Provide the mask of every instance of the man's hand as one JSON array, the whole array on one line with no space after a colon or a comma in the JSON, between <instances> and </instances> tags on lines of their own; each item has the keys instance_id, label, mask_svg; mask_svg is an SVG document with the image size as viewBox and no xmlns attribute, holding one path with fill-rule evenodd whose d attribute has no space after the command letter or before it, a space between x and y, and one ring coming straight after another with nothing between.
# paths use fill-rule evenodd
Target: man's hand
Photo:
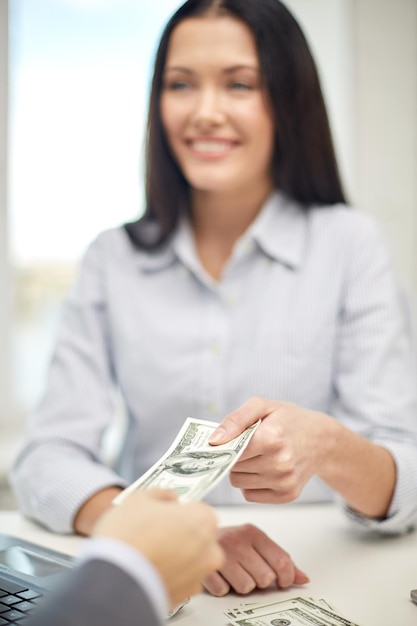
<instances>
[{"instance_id":1,"label":"man's hand","mask_svg":"<svg viewBox=\"0 0 417 626\"><path fill-rule=\"evenodd\" d=\"M165 584L172 608L189 596L198 593L202 590L202 581L208 574L222 567L224 557L223 552L217 541L217 523L213 510L204 503L178 504L175 492L151 490L134 492L119 505L113 507L101 517L93 530L93 535L113 538L126 543L136 549L150 561L158 571Z\"/></svg>"}]
</instances>

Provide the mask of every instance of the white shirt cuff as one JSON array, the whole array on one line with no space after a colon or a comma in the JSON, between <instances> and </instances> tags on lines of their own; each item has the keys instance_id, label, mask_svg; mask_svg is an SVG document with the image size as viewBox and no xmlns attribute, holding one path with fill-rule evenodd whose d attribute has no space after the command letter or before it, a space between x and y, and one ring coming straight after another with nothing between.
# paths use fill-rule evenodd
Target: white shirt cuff
<instances>
[{"instance_id":1,"label":"white shirt cuff","mask_svg":"<svg viewBox=\"0 0 417 626\"><path fill-rule=\"evenodd\" d=\"M87 541L81 554L80 561L96 559L104 560L117 566L133 578L148 596L158 614L162 620L167 617L169 610L169 604L165 586L158 572L149 561L136 550L124 542L110 538L99 537L97 538L92 538Z\"/></svg>"}]
</instances>

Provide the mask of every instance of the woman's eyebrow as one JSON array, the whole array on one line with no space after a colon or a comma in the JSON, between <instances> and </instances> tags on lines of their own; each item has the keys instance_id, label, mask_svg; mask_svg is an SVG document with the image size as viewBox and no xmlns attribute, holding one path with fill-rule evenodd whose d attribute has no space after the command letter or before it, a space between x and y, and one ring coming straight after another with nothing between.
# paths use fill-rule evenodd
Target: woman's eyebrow
<instances>
[{"instance_id":1,"label":"woman's eyebrow","mask_svg":"<svg viewBox=\"0 0 417 626\"><path fill-rule=\"evenodd\" d=\"M231 66L224 69L221 71L225 74L230 74L242 70L249 70L255 73L259 73L259 67L254 65L242 64L237 64L232 66ZM164 73L172 72L176 71L185 73L190 74L194 74L195 70L183 66L179 66L173 65L174 66L169 66L164 69Z\"/></svg>"},{"instance_id":2,"label":"woman's eyebrow","mask_svg":"<svg viewBox=\"0 0 417 626\"><path fill-rule=\"evenodd\" d=\"M175 71L191 74L195 73L189 68L184 67L180 66L169 66L164 69L164 73Z\"/></svg>"},{"instance_id":3,"label":"woman's eyebrow","mask_svg":"<svg viewBox=\"0 0 417 626\"><path fill-rule=\"evenodd\" d=\"M244 70L248 70L252 71L256 73L259 73L259 67L255 65L243 64L238 64L224 69L224 73L228 74L229 73L233 73L237 71Z\"/></svg>"}]
</instances>

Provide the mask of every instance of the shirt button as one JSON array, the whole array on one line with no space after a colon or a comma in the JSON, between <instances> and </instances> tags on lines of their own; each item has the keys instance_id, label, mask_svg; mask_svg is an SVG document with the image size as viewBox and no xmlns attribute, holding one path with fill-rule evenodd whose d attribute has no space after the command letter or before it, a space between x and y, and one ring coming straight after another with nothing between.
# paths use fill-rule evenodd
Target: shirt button
<instances>
[{"instance_id":1,"label":"shirt button","mask_svg":"<svg viewBox=\"0 0 417 626\"><path fill-rule=\"evenodd\" d=\"M221 354L222 350L222 347L220 343L214 343L212 346L212 353L217 356Z\"/></svg>"},{"instance_id":2,"label":"shirt button","mask_svg":"<svg viewBox=\"0 0 417 626\"><path fill-rule=\"evenodd\" d=\"M214 417L218 415L219 413L219 409L217 405L215 404L210 404L207 406L207 410L210 415Z\"/></svg>"}]
</instances>

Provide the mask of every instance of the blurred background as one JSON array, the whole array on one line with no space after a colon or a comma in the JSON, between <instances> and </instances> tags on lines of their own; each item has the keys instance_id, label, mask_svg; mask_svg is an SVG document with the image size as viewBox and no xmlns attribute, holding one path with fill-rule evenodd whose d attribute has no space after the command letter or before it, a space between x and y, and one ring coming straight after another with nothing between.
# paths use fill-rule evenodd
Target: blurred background
<instances>
[{"instance_id":1,"label":"blurred background","mask_svg":"<svg viewBox=\"0 0 417 626\"><path fill-rule=\"evenodd\" d=\"M157 0L151 3L134 0L0 0L0 508L15 506L7 486L6 473L21 441L27 414L38 401L44 387L63 298L73 283L79 261L87 245L100 231L138 217L143 210L142 151L149 82L155 48L165 21L182 2L175 0ZM319 68L343 178L348 195L354 205L377 216L385 230L400 275L413 304L417 291L417 0L293 0L285 0L305 30Z\"/></svg>"}]
</instances>

